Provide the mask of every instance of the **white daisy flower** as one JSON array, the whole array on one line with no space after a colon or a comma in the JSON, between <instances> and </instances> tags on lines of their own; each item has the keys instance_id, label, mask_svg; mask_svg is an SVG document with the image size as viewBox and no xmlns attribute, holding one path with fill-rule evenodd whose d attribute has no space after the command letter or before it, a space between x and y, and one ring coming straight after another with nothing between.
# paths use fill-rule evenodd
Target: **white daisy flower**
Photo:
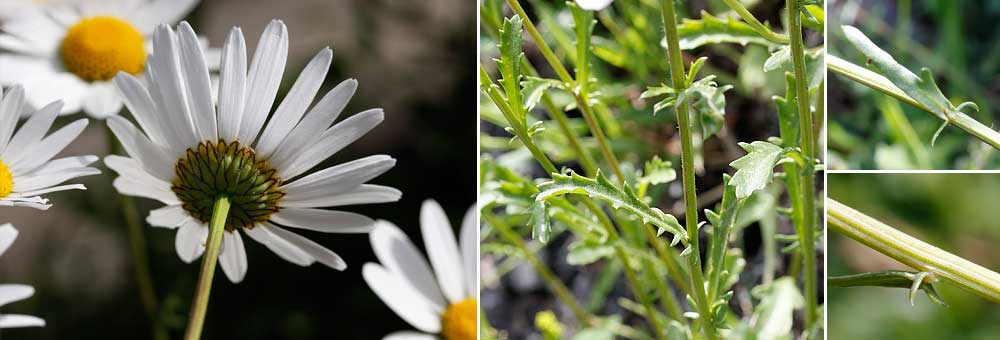
<instances>
[{"instance_id":1,"label":"white daisy flower","mask_svg":"<svg viewBox=\"0 0 1000 340\"><path fill-rule=\"evenodd\" d=\"M582 9L594 11L598 11L602 10L611 4L614 0L576 0L576 2Z\"/></svg>"},{"instance_id":2,"label":"white daisy flower","mask_svg":"<svg viewBox=\"0 0 1000 340\"><path fill-rule=\"evenodd\" d=\"M46 193L76 189L85 189L83 184L59 185L71 179L101 173L98 169L88 166L99 159L92 155L52 159L71 143L84 129L89 121L85 118L79 119L51 134L46 136L58 114L62 103L58 101L47 105L33 114L19 129L15 129L25 98L25 90L19 86L15 86L6 93L0 88L0 207L22 206L44 210L49 208L48 200L40 196Z\"/></svg>"},{"instance_id":3,"label":"white daisy flower","mask_svg":"<svg viewBox=\"0 0 1000 340\"><path fill-rule=\"evenodd\" d=\"M153 41L156 54L150 57L148 75L150 85L148 89L130 74L120 73L114 80L141 130L121 116L111 116L106 122L131 158L109 155L104 162L119 174L113 185L123 194L156 199L168 206L152 211L146 220L153 226L176 229L176 251L183 261L191 263L203 254L215 200L222 195L229 198L232 204L226 221L219 263L231 282L241 282L248 268L241 231L285 259L302 267L317 262L342 271L347 265L337 254L306 238L277 225L330 233L367 233L374 227L374 221L359 214L317 208L397 201L402 194L392 187L364 184L394 166L396 159L383 155L367 157L300 176L375 127L384 119L381 108L358 113L331 127L356 90L356 80L343 81L309 109L325 77L332 58L331 49L322 49L308 64L265 126L284 71L288 49L287 27L280 21L272 21L263 33L249 68L244 37L239 27L232 30L224 44L218 109L211 101L208 69L194 31L183 21L176 32L165 24L155 30Z\"/></svg>"},{"instance_id":4,"label":"white daisy flower","mask_svg":"<svg viewBox=\"0 0 1000 340\"><path fill-rule=\"evenodd\" d=\"M31 286L16 284L0 284L0 307L11 303L29 298L34 294L34 290ZM7 328L34 327L40 327L45 325L45 321L37 317L25 315L9 314L0 314L0 329ZM0 226L0 255L2 255L11 245L19 233L11 224L4 224Z\"/></svg>"},{"instance_id":5,"label":"white daisy flower","mask_svg":"<svg viewBox=\"0 0 1000 340\"><path fill-rule=\"evenodd\" d=\"M110 81L119 71L141 76L147 67L148 40L157 24L175 23L187 15L200 0L76 0L26 6L22 2L15 14L5 18L0 25L0 85L22 84L28 91L28 103L36 108L58 99L64 100L63 115L83 111L94 118L103 119L120 111L123 102Z\"/></svg>"},{"instance_id":6,"label":"white daisy flower","mask_svg":"<svg viewBox=\"0 0 1000 340\"><path fill-rule=\"evenodd\" d=\"M470 340L477 339L478 248L477 221L474 206L468 210L463 220L461 231L461 245L459 246L447 217L438 203L432 200L426 200L421 208L420 221L424 244L430 259L430 265L411 240L397 227L390 222L379 221L370 235L371 244L380 263L366 263L363 268L363 277L372 290L398 315L412 326L422 332L395 332L383 338L389 340Z\"/></svg>"}]
</instances>

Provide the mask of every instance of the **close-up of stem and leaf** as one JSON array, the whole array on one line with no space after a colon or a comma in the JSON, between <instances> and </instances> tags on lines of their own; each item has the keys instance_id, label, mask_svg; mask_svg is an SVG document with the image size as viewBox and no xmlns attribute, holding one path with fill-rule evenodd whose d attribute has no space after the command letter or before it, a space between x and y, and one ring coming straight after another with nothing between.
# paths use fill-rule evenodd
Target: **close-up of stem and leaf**
<instances>
[{"instance_id":1,"label":"close-up of stem and leaf","mask_svg":"<svg viewBox=\"0 0 1000 340\"><path fill-rule=\"evenodd\" d=\"M826 202L826 221L831 234L830 242L828 323L830 339L855 339L896 338L919 339L992 337L996 332L996 313L1000 308L1000 264L991 245L1000 240L1000 232L995 223L997 217L988 196L1000 186L1000 177L993 173L934 173L914 174L892 173L862 174L831 173L828 177L830 195ZM862 327L869 324L879 324L885 327ZM869 311L860 315L859 308Z\"/></svg>"},{"instance_id":2,"label":"close-up of stem and leaf","mask_svg":"<svg viewBox=\"0 0 1000 340\"><path fill-rule=\"evenodd\" d=\"M485 334L497 338L523 339L534 334L543 338L720 339L822 338L821 298L822 230L819 223L822 161L818 136L823 120L823 7L815 1L766 1L748 8L743 1L658 1L618 0L603 8L592 1L564 2L489 0L481 4L480 116L482 121L480 174L481 254L486 261L481 274ZM532 299L528 292L546 292Z\"/></svg>"},{"instance_id":3,"label":"close-up of stem and leaf","mask_svg":"<svg viewBox=\"0 0 1000 340\"><path fill-rule=\"evenodd\" d=\"M830 35L836 43L827 58L827 68L832 78L837 78L830 93L837 105L832 107L830 130L831 169L973 169L994 168L995 149L1000 149L1000 133L996 129L991 108L996 106L987 84L975 82L976 69L963 59L969 57L961 51L976 49L975 44L959 45L954 36L941 34L936 40L921 36L909 37L904 33L914 28L909 16L921 11L928 12L940 20L920 29L940 32L961 30L962 4L937 1L912 7L909 0L857 6L855 1L834 1L832 5L835 21L830 24ZM927 48L922 44L950 45L939 53ZM893 19L904 26L888 25ZM947 60L949 54L957 54L955 60ZM958 69L967 65L968 70ZM894 44L883 44L887 40Z\"/></svg>"}]
</instances>

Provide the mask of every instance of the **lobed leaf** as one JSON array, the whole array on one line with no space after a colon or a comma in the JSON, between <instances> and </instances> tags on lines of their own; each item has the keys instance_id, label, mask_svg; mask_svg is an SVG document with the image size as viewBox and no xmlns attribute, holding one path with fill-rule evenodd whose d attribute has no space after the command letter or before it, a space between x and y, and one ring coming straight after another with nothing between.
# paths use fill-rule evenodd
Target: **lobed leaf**
<instances>
[{"instance_id":1,"label":"lobed leaf","mask_svg":"<svg viewBox=\"0 0 1000 340\"><path fill-rule=\"evenodd\" d=\"M740 147L747 151L746 155L730 163L730 165L737 170L729 184L735 187L736 198L743 199L749 197L754 191L765 188L771 181L773 176L773 170L779 160L786 150L779 146L768 142L760 141L755 141L749 144L745 143L739 143Z\"/></svg>"},{"instance_id":2,"label":"lobed leaf","mask_svg":"<svg viewBox=\"0 0 1000 340\"><path fill-rule=\"evenodd\" d=\"M930 300L938 304L945 306L947 305L936 292L927 272L912 272L892 270L886 271L874 272L840 276L832 276L828 278L828 284L833 287L862 287L864 286L879 287L905 288L910 290L909 299L910 304L913 305L917 290L921 290L925 292Z\"/></svg>"},{"instance_id":3,"label":"lobed leaf","mask_svg":"<svg viewBox=\"0 0 1000 340\"><path fill-rule=\"evenodd\" d=\"M521 70L521 59L523 58L522 43L522 29L523 19L516 15L512 17L504 20L503 25L500 30L499 50L501 55L500 59L496 60L501 76L499 82L502 87L509 102L520 104L524 102L521 98L521 93L520 80L522 75ZM524 119L526 114L523 106L517 104L513 111L521 125L525 125Z\"/></svg>"},{"instance_id":4,"label":"lobed leaf","mask_svg":"<svg viewBox=\"0 0 1000 340\"><path fill-rule=\"evenodd\" d=\"M687 50L710 44L729 43L735 43L745 46L752 43L769 47L779 46L777 44L764 38L749 25L734 18L721 19L706 12L702 11L700 20L690 19L683 19L677 28L680 48Z\"/></svg>"},{"instance_id":5,"label":"lobed leaf","mask_svg":"<svg viewBox=\"0 0 1000 340\"><path fill-rule=\"evenodd\" d=\"M552 181L543 183L538 186L539 192L535 197L535 201L531 208L532 214L530 221L534 237L543 243L547 242L552 229L546 210L546 201L569 194L581 194L606 202L613 208L627 211L633 214L644 222L658 227L658 233L668 232L674 235L672 244L682 241L686 242L688 237L674 216L665 213L660 209L651 207L637 197L629 185L624 185L624 190L617 187L607 179L599 170L594 179L584 177L572 172L568 175L552 174Z\"/></svg>"}]
</instances>

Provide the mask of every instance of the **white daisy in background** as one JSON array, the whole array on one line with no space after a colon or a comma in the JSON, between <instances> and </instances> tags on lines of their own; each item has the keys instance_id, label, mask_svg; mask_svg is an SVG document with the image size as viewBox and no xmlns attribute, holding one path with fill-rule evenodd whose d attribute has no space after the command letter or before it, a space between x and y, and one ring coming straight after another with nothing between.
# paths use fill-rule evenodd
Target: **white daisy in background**
<instances>
[{"instance_id":1,"label":"white daisy in background","mask_svg":"<svg viewBox=\"0 0 1000 340\"><path fill-rule=\"evenodd\" d=\"M26 299L30 297L34 294L34 290L31 286L16 284L0 284L0 307L10 303ZM45 325L45 321L37 317L25 315L7 314L0 314L0 329L5 328L34 327L40 327ZM18 235L18 231L10 224L4 224L0 226L0 255L2 255L11 245Z\"/></svg>"},{"instance_id":2,"label":"white daisy in background","mask_svg":"<svg viewBox=\"0 0 1000 340\"><path fill-rule=\"evenodd\" d=\"M371 244L380 263L366 263L363 268L363 277L372 290L399 316L421 332L395 332L383 338L390 340L472 340L477 339L478 245L477 231L478 227L474 206L465 215L460 232L461 242L459 246L447 216L438 203L432 200L428 200L423 203L420 214L421 229L425 247L430 258L430 266L413 242L394 224L380 220L370 235Z\"/></svg>"},{"instance_id":3,"label":"white daisy in background","mask_svg":"<svg viewBox=\"0 0 1000 340\"><path fill-rule=\"evenodd\" d=\"M149 58L148 90L131 74L120 73L114 80L141 130L121 116L111 116L106 122L131 158L109 155L104 162L119 174L113 185L123 194L156 199L168 206L152 211L146 220L154 226L176 229L176 250L183 261L191 263L203 254L214 203L219 196L227 196L232 203L225 226L219 263L231 282L241 282L247 270L247 259L240 230L285 259L302 267L317 262L342 271L347 265L338 255L318 244L277 225L330 233L367 233L374 227L374 221L360 214L316 208L397 201L402 194L392 187L364 184L394 166L396 159L383 155L371 156L300 176L372 129L384 119L382 109L369 110L352 116L331 127L357 88L356 80L343 81L309 109L324 80L332 58L331 49L322 49L308 64L265 126L282 78L288 50L288 30L282 21L272 21L263 33L248 69L246 45L241 29L233 28L224 44L218 109L212 104L208 69L193 29L183 21L175 33L167 24L157 27L152 42L157 53Z\"/></svg>"},{"instance_id":4,"label":"white daisy in background","mask_svg":"<svg viewBox=\"0 0 1000 340\"><path fill-rule=\"evenodd\" d=\"M59 185L71 179L101 173L98 169L88 166L99 159L92 155L52 159L65 148L84 130L88 123L86 118L79 119L46 136L60 110L61 102L51 103L34 113L19 129L15 129L25 98L25 90L19 86L15 86L5 93L0 88L0 207L21 206L44 210L49 208L48 200L40 196L52 192L86 188L81 184Z\"/></svg>"},{"instance_id":5,"label":"white daisy in background","mask_svg":"<svg viewBox=\"0 0 1000 340\"><path fill-rule=\"evenodd\" d=\"M594 11L598 11L602 10L611 4L614 0L576 0L576 2L582 9Z\"/></svg>"},{"instance_id":6,"label":"white daisy in background","mask_svg":"<svg viewBox=\"0 0 1000 340\"><path fill-rule=\"evenodd\" d=\"M18 10L0 22L0 85L22 84L28 91L28 103L36 108L60 98L65 102L61 113L66 114L83 111L94 118L103 119L120 111L122 102L110 80L120 71L139 76L145 72L149 50L147 42L157 24L173 24L187 15L197 4L198 0L76 0L32 5L19 1Z\"/></svg>"}]
</instances>

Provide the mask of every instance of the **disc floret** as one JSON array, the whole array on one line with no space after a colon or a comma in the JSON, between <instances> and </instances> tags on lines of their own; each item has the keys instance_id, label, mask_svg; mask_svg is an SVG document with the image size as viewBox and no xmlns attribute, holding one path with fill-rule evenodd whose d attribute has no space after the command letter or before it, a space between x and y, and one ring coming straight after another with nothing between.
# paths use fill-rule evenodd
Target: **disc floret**
<instances>
[{"instance_id":1,"label":"disc floret","mask_svg":"<svg viewBox=\"0 0 1000 340\"><path fill-rule=\"evenodd\" d=\"M202 142L196 147L188 149L184 157L177 162L175 168L176 177L172 183L171 189L182 203L182 207L193 217L206 224L210 222L215 202L220 196L229 198L231 206L225 226L226 231L233 231L237 228L252 229L256 223L265 222L275 213L280 210L279 202L286 194L279 190L282 182L275 169L271 168L266 160L258 159L254 150L236 141L230 142L219 140Z\"/></svg>"}]
</instances>

